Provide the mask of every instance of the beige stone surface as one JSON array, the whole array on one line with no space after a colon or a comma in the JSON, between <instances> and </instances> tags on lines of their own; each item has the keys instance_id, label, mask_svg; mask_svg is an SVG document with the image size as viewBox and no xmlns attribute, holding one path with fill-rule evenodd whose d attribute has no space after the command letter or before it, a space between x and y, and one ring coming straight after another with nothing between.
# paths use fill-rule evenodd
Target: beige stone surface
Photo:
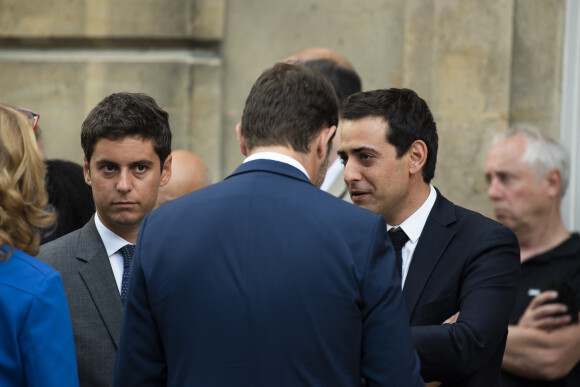
<instances>
[{"instance_id":1,"label":"beige stone surface","mask_svg":"<svg viewBox=\"0 0 580 387\"><path fill-rule=\"evenodd\" d=\"M189 132L186 137L191 141L182 149L192 150L203 159L208 167L215 182L220 180L222 165L223 139L222 120L222 85L221 81L222 73L222 67L211 64L192 66L193 93L189 108L185 113L189 112Z\"/></svg>"},{"instance_id":2,"label":"beige stone surface","mask_svg":"<svg viewBox=\"0 0 580 387\"><path fill-rule=\"evenodd\" d=\"M566 0L358 0L303 0L283 1L261 0L50 0L0 0L0 101L39 110L47 155L80 161L82 156L79 141L80 126L89 110L108 93L124 90L147 92L169 111L175 149L189 149L199 154L209 167L216 182L229 174L242 160L234 132L251 85L264 69L296 52L309 47L330 47L350 61L361 76L364 90L393 87L412 87L429 103L439 127L440 145L435 183L454 202L490 215L481 166L490 138L513 123L526 122L536 125L557 137L560 113L563 24Z\"/></svg>"},{"instance_id":3,"label":"beige stone surface","mask_svg":"<svg viewBox=\"0 0 580 387\"><path fill-rule=\"evenodd\" d=\"M307 0L279 1L264 0L238 1L228 1L225 38L222 49L224 64L224 175L230 174L243 158L239 151L234 129L241 118L245 100L253 83L262 71L290 55L309 47L327 47L336 51L350 61L362 78L363 88L368 89L401 86L402 72L402 48L404 0L394 0L352 1L348 0L316 1Z\"/></svg>"},{"instance_id":4,"label":"beige stone surface","mask_svg":"<svg viewBox=\"0 0 580 387\"><path fill-rule=\"evenodd\" d=\"M0 56L0 84L2 88L2 101L19 106L26 106L39 112L41 116L40 123L47 158L62 158L78 162L82 161L82 151L80 147L80 127L87 114L98 102L111 93L124 91L148 93L170 114L170 124L173 135L173 148L178 149L191 149L198 152L212 170L219 170L220 119L219 102L221 95L219 77L222 62L217 58L195 58L181 52L167 53L163 56L146 54L142 52L126 53L93 54L73 56L69 53L54 53L24 59L21 54L4 51Z\"/></svg>"},{"instance_id":5,"label":"beige stone surface","mask_svg":"<svg viewBox=\"0 0 580 387\"><path fill-rule=\"evenodd\" d=\"M510 81L512 54L511 36L513 16L513 0L482 2L475 0L459 1L445 0L434 2L433 8L415 12L431 13L431 26L420 30L431 45L428 56L407 66L405 79L414 79L414 74L420 74L425 85L414 82L418 91L425 89L428 101L438 125L439 147L435 185L441 189L442 193L456 203L485 213L487 202L482 176L482 162L487 144L495 133L505 130L508 126ZM424 15L419 20L430 20Z\"/></svg>"},{"instance_id":6,"label":"beige stone surface","mask_svg":"<svg viewBox=\"0 0 580 387\"><path fill-rule=\"evenodd\" d=\"M516 0L514 31L514 48L510 95L510 125L521 123L532 123L555 138L559 138L562 71L563 43L565 7L565 0Z\"/></svg>"},{"instance_id":7,"label":"beige stone surface","mask_svg":"<svg viewBox=\"0 0 580 387\"><path fill-rule=\"evenodd\" d=\"M221 39L223 35L223 14L225 10L225 0L172 0L168 1L150 0L61 0L57 1L35 0L1 0L0 5L0 36L20 38L117 38L181 38L211 40Z\"/></svg>"}]
</instances>

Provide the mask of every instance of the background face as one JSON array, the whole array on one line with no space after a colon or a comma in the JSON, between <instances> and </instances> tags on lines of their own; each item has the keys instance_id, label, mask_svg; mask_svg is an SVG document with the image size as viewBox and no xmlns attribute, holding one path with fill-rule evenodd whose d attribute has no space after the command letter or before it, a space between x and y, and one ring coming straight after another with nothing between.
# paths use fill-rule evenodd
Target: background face
<instances>
[{"instance_id":1,"label":"background face","mask_svg":"<svg viewBox=\"0 0 580 387\"><path fill-rule=\"evenodd\" d=\"M354 204L384 216L388 224L394 224L398 212L405 208L407 195L409 190L409 171L406 161L406 154L397 159L396 148L386 141L386 124L381 117L367 117L357 120L340 120L339 127L341 138L340 153L345 165L344 177L352 200Z\"/></svg>"},{"instance_id":2,"label":"background face","mask_svg":"<svg viewBox=\"0 0 580 387\"><path fill-rule=\"evenodd\" d=\"M513 136L493 146L487 154L485 165L485 174L489 185L488 190L488 196L493 206L495 218L500 222L516 232L524 231L534 228L549 208L548 185L545 178L537 179L533 169L521 160L526 148L525 139L520 136Z\"/></svg>"},{"instance_id":3,"label":"background face","mask_svg":"<svg viewBox=\"0 0 580 387\"><path fill-rule=\"evenodd\" d=\"M128 230L138 229L142 220L155 206L159 187L168 181L167 170L161 172L159 156L155 153L152 140L144 140L138 137L131 136L115 140L101 139L96 143L89 165L85 159L84 170L86 183L91 185L95 204L99 218L111 230L121 236Z\"/></svg>"}]
</instances>

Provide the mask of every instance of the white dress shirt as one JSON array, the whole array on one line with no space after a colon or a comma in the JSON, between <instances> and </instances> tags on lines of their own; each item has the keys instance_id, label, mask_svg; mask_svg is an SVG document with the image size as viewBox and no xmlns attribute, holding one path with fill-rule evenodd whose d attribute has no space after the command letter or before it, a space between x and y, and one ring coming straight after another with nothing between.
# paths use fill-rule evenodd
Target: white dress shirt
<instances>
[{"instance_id":1,"label":"white dress shirt","mask_svg":"<svg viewBox=\"0 0 580 387\"><path fill-rule=\"evenodd\" d=\"M409 239L402 249L402 270L401 287L403 288L412 259L414 251L416 247L423 229L425 225L430 212L435 202L437 194L433 186L430 184L430 193L428 197L418 210L397 227L401 227L409 238ZM398 225L387 225L387 231L394 227Z\"/></svg>"},{"instance_id":2,"label":"white dress shirt","mask_svg":"<svg viewBox=\"0 0 580 387\"><path fill-rule=\"evenodd\" d=\"M326 192L328 191L344 167L341 161L340 156L328 167L324 181L320 188L322 190Z\"/></svg>"},{"instance_id":3,"label":"white dress shirt","mask_svg":"<svg viewBox=\"0 0 580 387\"><path fill-rule=\"evenodd\" d=\"M94 218L96 227L107 252L119 292L121 291L122 278L124 266L123 257L119 250L127 244L131 244L107 228L101 221L97 213Z\"/></svg>"},{"instance_id":4,"label":"white dress shirt","mask_svg":"<svg viewBox=\"0 0 580 387\"><path fill-rule=\"evenodd\" d=\"M247 157L243 162L244 163L255 160L263 159L277 161L285 163L290 165L300 170L308 179L310 182L310 178L306 170L302 164L293 158L289 156L280 153L274 152L258 152Z\"/></svg>"}]
</instances>

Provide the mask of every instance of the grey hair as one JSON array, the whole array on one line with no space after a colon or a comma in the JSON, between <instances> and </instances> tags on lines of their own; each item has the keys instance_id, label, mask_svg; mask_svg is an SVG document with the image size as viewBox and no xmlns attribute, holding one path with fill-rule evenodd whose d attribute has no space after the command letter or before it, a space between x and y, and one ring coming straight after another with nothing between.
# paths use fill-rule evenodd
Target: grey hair
<instances>
[{"instance_id":1,"label":"grey hair","mask_svg":"<svg viewBox=\"0 0 580 387\"><path fill-rule=\"evenodd\" d=\"M552 169L559 169L562 181L560 196L564 196L569 182L570 165L569 152L557 141L548 135L543 133L537 128L530 125L517 125L504 132L500 133L493 138L493 145L494 145L516 135L524 138L526 142L526 149L522 157L522 161L531 167L535 173L537 181L543 177Z\"/></svg>"}]
</instances>

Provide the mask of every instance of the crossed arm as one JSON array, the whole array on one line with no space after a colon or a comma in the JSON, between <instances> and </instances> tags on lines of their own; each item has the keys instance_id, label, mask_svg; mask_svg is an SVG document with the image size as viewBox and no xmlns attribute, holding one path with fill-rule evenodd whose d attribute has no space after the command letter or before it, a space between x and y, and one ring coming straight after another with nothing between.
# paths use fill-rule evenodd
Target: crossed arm
<instances>
[{"instance_id":1,"label":"crossed arm","mask_svg":"<svg viewBox=\"0 0 580 387\"><path fill-rule=\"evenodd\" d=\"M546 380L555 380L566 376L580 360L580 324L570 324L571 319L570 315L552 316L556 313L567 312L564 304L546 302L557 298L557 293L553 291L545 291L534 298L520 319L517 325L510 325L502 367L506 371L527 379Z\"/></svg>"}]
</instances>

